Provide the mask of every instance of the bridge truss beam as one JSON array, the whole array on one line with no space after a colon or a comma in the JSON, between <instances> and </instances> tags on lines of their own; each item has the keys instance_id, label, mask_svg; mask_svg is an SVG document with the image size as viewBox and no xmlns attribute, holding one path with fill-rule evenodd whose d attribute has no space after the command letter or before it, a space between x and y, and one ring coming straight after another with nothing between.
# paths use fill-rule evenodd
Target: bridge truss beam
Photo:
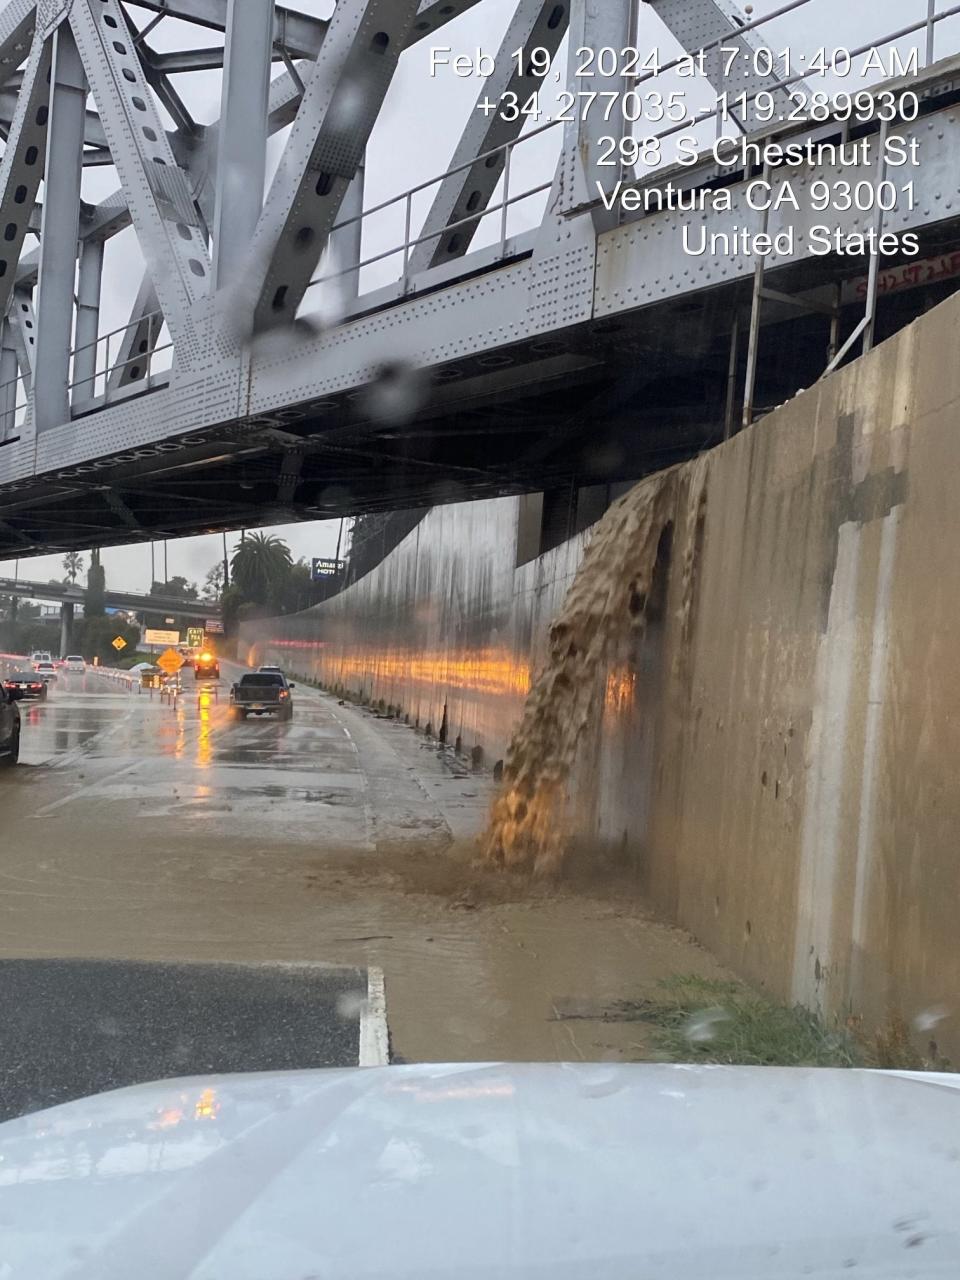
<instances>
[{"instance_id":1,"label":"bridge truss beam","mask_svg":"<svg viewBox=\"0 0 960 1280\"><path fill-rule=\"evenodd\" d=\"M330 20L226 0L0 0L0 131L8 134L0 171L0 302L10 303L0 342L0 548L86 545L443 500L445 495L514 492L547 475L565 483L583 465L583 420L600 417L643 432L644 458L630 460L631 472L709 441L718 421L714 380L727 390L731 319L746 312L751 284L741 258L718 256L695 265L681 256L677 227L686 214L603 207L617 182L634 195L656 180L600 163L601 140L617 128L598 112L543 124L561 157L554 173L527 176L521 123L472 110L441 177L366 208L360 166L368 155L367 192L382 198L381 151L371 133L403 56L429 62L420 43L485 0L339 0ZM530 97L538 79L513 62L514 49L536 45L561 64L561 42L618 49L636 40L637 5L628 0L515 0L485 97ZM931 255L960 245L960 217L942 197L960 150L960 57L927 68L920 120L896 126L923 146L914 208L902 212L900 230L919 229ZM762 325L781 323L785 312L842 331L836 271L797 254L770 262ZM657 15L690 53L721 42L759 49L761 40L730 0L653 0L642 11ZM105 241L132 225L146 265L126 328L100 334L100 279ZM72 32L97 111L59 106L47 82L53 52ZM180 75L222 73L222 121L198 125ZM345 281L336 320L306 314L324 247ZM542 196L540 221L500 208L499 244L483 236L509 162L511 201ZM78 171L106 161L117 170L120 188L97 205L81 202ZM739 175L727 174L733 211L704 210L707 233L750 219ZM183 19L212 32L205 49L172 49L163 37ZM263 199L264 139L288 128L275 176ZM717 161L706 159L681 175L692 190L716 189ZM829 126L783 121L763 135L827 137ZM368 267L393 255L399 278L372 285ZM610 408L601 391L609 380L628 386L630 404ZM403 239L386 243L374 219L390 207ZM705 65L714 90L726 87L715 57ZM393 407L387 373L414 408ZM783 90L739 75L734 88ZM801 231L814 213L806 208L786 219ZM641 369L639 387L624 379L624 364ZM159 341L170 352L170 369L153 357ZM56 171L37 203L45 166ZM594 76L592 90L623 87ZM419 199L432 188L437 193L428 212ZM857 230L841 211L836 230ZM401 137L415 147L417 120ZM880 136L870 120L858 132Z\"/></svg>"}]
</instances>

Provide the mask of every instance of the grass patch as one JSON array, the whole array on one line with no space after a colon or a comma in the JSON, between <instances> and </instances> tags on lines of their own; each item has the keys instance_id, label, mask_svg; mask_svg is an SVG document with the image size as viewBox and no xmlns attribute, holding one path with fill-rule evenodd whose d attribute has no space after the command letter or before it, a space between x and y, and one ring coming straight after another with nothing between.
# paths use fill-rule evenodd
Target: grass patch
<instances>
[{"instance_id":1,"label":"grass patch","mask_svg":"<svg viewBox=\"0 0 960 1280\"><path fill-rule=\"evenodd\" d=\"M690 975L679 975L660 981L659 999L640 1002L633 1009L634 1017L655 1027L656 1046L669 1060L710 1064L845 1067L866 1065L862 1050L847 1032L830 1030L816 1015L800 1006L787 1007L757 994L737 983L705 979Z\"/></svg>"}]
</instances>

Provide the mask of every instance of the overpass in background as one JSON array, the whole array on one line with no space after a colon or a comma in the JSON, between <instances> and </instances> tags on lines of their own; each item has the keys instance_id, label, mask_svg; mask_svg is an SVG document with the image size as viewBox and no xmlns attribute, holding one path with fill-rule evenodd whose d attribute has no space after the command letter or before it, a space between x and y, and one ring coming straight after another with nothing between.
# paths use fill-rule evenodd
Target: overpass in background
<instances>
[{"instance_id":1,"label":"overpass in background","mask_svg":"<svg viewBox=\"0 0 960 1280\"><path fill-rule=\"evenodd\" d=\"M645 176L603 165L610 125L597 113L544 121L533 130L476 106L445 173L371 209L363 201L364 150L399 62L481 0L339 0L328 22L277 6L224 0L137 0L155 15L141 31L121 0L9 0L0 14L0 123L9 116L0 180L4 243L0 260L0 558L540 490L564 493L636 479L715 443L949 294L960 276L960 74L954 4L892 31L872 16L869 46L888 49L905 39L922 48L916 119L884 120L881 94L855 123L799 116L791 95L805 86L802 74L761 76L764 19L747 19L730 0L650 0L648 6L685 50L703 55L701 88L713 97L727 88L720 47L740 50L735 85L743 105L723 127L715 109L657 127L665 147L677 130L692 130L703 150L693 167L665 166ZM917 234L921 260L812 253L803 235L759 266L743 255L684 255L678 227L691 219L710 236L744 224L769 233L806 231L817 220L810 183L839 177L838 166L817 159L801 169L801 209L782 208L762 218L746 205L747 184L765 173L778 184L785 172L751 163L719 167L708 142L721 126L740 138L802 143L840 137L862 142L877 164L891 128L921 150L911 205L892 212L829 211L840 234L885 230ZM483 98L535 92L539 76L510 56L520 45L556 55L566 34L577 47L629 48L638 14L635 0L519 0ZM129 323L111 335L98 332L104 243L132 224L147 266ZM199 127L176 91L177 76L223 68L221 122ZM225 44L156 51L149 32L169 17L225 34ZM95 207L80 201L85 166L115 168L119 189ZM704 203L703 212L645 207L649 191L670 181ZM526 159L531 140L550 136L559 155L552 179L537 183ZM261 205L267 136L294 122L276 177ZM816 0L785 0L772 16L800 13ZM622 89L621 77L597 75L590 89ZM727 211L705 198L719 189L730 193ZM395 240L377 230L383 217L400 225ZM369 277L394 266L392 284ZM887 81L895 103L906 82ZM762 121L757 93L775 114ZM634 192L632 211L615 193Z\"/></svg>"},{"instance_id":2,"label":"overpass in background","mask_svg":"<svg viewBox=\"0 0 960 1280\"><path fill-rule=\"evenodd\" d=\"M139 613L168 613L192 620L221 620L221 608L219 603L142 594L114 590L107 588L105 592L105 605L109 608ZM21 598L55 602L72 606L83 603L85 595L84 588L71 584L32 582L21 579L0 578L0 593Z\"/></svg>"}]
</instances>

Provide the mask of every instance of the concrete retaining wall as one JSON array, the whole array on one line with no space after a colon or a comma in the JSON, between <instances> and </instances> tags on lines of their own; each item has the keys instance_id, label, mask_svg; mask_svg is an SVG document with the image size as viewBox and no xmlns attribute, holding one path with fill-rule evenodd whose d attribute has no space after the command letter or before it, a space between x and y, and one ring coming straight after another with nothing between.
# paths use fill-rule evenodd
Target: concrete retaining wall
<instances>
[{"instance_id":1,"label":"concrete retaining wall","mask_svg":"<svg viewBox=\"0 0 960 1280\"><path fill-rule=\"evenodd\" d=\"M665 612L639 652L625 652L598 691L598 723L584 745L574 798L583 833L634 856L643 892L745 977L831 1014L861 1013L872 1026L896 1012L911 1018L941 1004L956 1011L935 1032L942 1047L960 1057L960 788L956 783L960 754L960 501L960 300L956 298L709 455L705 513L677 509ZM380 566L343 595L304 615L245 628L244 640L258 661L272 660L401 710L422 727L441 728L466 751L479 745L489 763L503 755L549 623L578 564L587 534L518 569L515 565L519 502L503 499L434 510ZM681 565L693 554L692 596L684 592Z\"/></svg>"}]
</instances>

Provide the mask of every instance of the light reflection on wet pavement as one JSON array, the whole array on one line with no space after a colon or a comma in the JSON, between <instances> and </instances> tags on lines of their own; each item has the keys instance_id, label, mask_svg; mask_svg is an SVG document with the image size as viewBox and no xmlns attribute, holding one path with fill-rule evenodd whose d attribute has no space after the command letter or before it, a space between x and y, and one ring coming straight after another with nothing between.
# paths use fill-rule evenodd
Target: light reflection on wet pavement
<instances>
[{"instance_id":1,"label":"light reflection on wet pavement","mask_svg":"<svg viewBox=\"0 0 960 1280\"><path fill-rule=\"evenodd\" d=\"M281 723L270 717L237 722L230 715L227 684L194 687L187 682L175 709L146 692L128 694L92 671L83 676L61 676L47 702L25 708L21 759L25 773L55 771L58 796L33 812L38 819L70 808L86 823L93 809L99 822L111 808L121 823L132 806L143 820L177 819L199 827L215 823L218 835L251 840L264 835L285 841L371 849L364 808L365 780L353 742L315 698L298 699L294 721Z\"/></svg>"}]
</instances>

